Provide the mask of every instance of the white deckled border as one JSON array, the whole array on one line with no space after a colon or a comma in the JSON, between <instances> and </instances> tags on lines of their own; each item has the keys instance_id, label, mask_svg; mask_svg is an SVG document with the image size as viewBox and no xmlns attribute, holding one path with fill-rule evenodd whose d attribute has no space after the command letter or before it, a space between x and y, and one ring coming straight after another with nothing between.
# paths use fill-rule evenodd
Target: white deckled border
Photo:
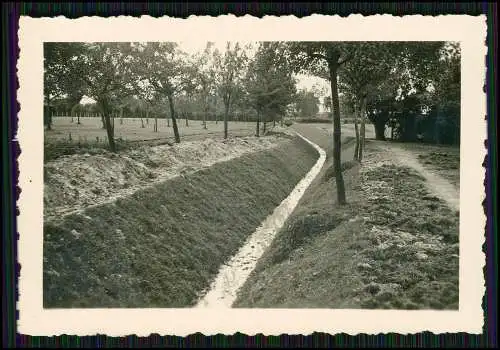
<instances>
[{"instance_id":1,"label":"white deckled border","mask_svg":"<svg viewBox=\"0 0 500 350\"><path fill-rule=\"evenodd\" d=\"M250 335L261 333L266 335L289 334L308 334L315 332L358 334L394 332L403 334L430 331L435 333L452 332L481 333L483 324L482 298L485 290L483 272L485 257L482 248L486 220L481 203L485 196L483 182L485 171L482 164L486 151L483 143L486 138L486 96L482 91L485 79L486 31L486 16L449 15L432 17L419 15L399 17L388 15L363 16L354 14L347 17L315 15L299 19L294 16L254 18L250 16L238 17L229 15L217 17L191 17L187 19L119 17L111 18L86 17L73 20L64 18L20 18L19 36L20 56L18 63L20 87L17 94L20 105L18 138L22 152L19 158L21 195L18 203L21 214L18 218L18 230L20 234L18 249L21 267L18 333L32 335L52 335L69 334L82 335L105 334L111 336L135 335L144 336L154 333L183 336L197 332L209 335L218 333L233 334L238 331ZM208 41L230 40L247 41L271 40L346 41L386 40L419 41L460 41L462 49L462 66L460 228L460 311L423 311L296 309L241 309L219 310L189 309L95 309L43 310L42 300L43 152L43 57L42 42L49 41Z\"/></svg>"}]
</instances>

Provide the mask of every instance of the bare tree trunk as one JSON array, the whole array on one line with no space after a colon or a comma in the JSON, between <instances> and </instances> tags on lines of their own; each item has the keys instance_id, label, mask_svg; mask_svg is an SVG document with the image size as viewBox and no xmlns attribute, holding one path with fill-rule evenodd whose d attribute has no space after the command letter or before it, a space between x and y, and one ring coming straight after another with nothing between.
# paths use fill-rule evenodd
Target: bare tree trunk
<instances>
[{"instance_id":1,"label":"bare tree trunk","mask_svg":"<svg viewBox=\"0 0 500 350\"><path fill-rule=\"evenodd\" d=\"M215 125L217 125L219 121L219 115L217 113L217 96L214 101L214 105L215 121Z\"/></svg>"},{"instance_id":2,"label":"bare tree trunk","mask_svg":"<svg viewBox=\"0 0 500 350\"><path fill-rule=\"evenodd\" d=\"M365 134L366 114L366 97L365 95L362 99L361 108L361 117L360 138L360 143L358 161L361 162L363 157L363 152L365 145Z\"/></svg>"},{"instance_id":3,"label":"bare tree trunk","mask_svg":"<svg viewBox=\"0 0 500 350\"><path fill-rule=\"evenodd\" d=\"M224 139L227 139L228 135L228 119L229 107L229 103L228 101L225 105L224 120Z\"/></svg>"},{"instance_id":4,"label":"bare tree trunk","mask_svg":"<svg viewBox=\"0 0 500 350\"><path fill-rule=\"evenodd\" d=\"M208 111L208 107L205 103L205 110L203 116L203 128L206 129L207 129L207 119Z\"/></svg>"},{"instance_id":5,"label":"bare tree trunk","mask_svg":"<svg viewBox=\"0 0 500 350\"><path fill-rule=\"evenodd\" d=\"M337 192L337 200L340 205L346 204L346 198L345 187L341 167L341 134L340 113L340 109L338 91L337 73L338 69L338 56L330 59L329 66L330 79L332 94L332 106L334 110L333 117L333 146L334 144L333 153L333 165L336 182Z\"/></svg>"},{"instance_id":6,"label":"bare tree trunk","mask_svg":"<svg viewBox=\"0 0 500 350\"><path fill-rule=\"evenodd\" d=\"M217 105L217 98L215 98L214 105L215 117L215 121L216 125L218 124L218 120Z\"/></svg>"},{"instance_id":7,"label":"bare tree trunk","mask_svg":"<svg viewBox=\"0 0 500 350\"><path fill-rule=\"evenodd\" d=\"M100 113L101 120L102 124L101 128L104 129L106 129L106 123L104 113L103 111L102 113Z\"/></svg>"},{"instance_id":8,"label":"bare tree trunk","mask_svg":"<svg viewBox=\"0 0 500 350\"><path fill-rule=\"evenodd\" d=\"M392 120L390 120L390 137L391 141L394 141L394 124ZM377 128L375 124L374 126L375 126L376 136L377 141L378 139L377 132ZM384 137L385 135L385 129L384 131Z\"/></svg>"},{"instance_id":9,"label":"bare tree trunk","mask_svg":"<svg viewBox=\"0 0 500 350\"><path fill-rule=\"evenodd\" d=\"M259 132L260 134L260 112L258 112L257 115L256 131L256 136L258 137L260 136Z\"/></svg>"},{"instance_id":10,"label":"bare tree trunk","mask_svg":"<svg viewBox=\"0 0 500 350\"><path fill-rule=\"evenodd\" d=\"M50 105L48 105L47 108L47 130L52 130L52 113L50 107Z\"/></svg>"},{"instance_id":11,"label":"bare tree trunk","mask_svg":"<svg viewBox=\"0 0 500 350\"><path fill-rule=\"evenodd\" d=\"M101 106L102 110L102 120L104 121L107 134L108 141L110 150L112 152L116 152L116 147L114 137L114 120L112 120L111 111L110 113L108 102L106 100L98 101Z\"/></svg>"},{"instance_id":12,"label":"bare tree trunk","mask_svg":"<svg viewBox=\"0 0 500 350\"><path fill-rule=\"evenodd\" d=\"M185 114L185 126L188 127L189 127L188 118L187 114Z\"/></svg>"},{"instance_id":13,"label":"bare tree trunk","mask_svg":"<svg viewBox=\"0 0 500 350\"><path fill-rule=\"evenodd\" d=\"M81 113L77 113L77 124L81 124L80 119Z\"/></svg>"},{"instance_id":14,"label":"bare tree trunk","mask_svg":"<svg viewBox=\"0 0 500 350\"><path fill-rule=\"evenodd\" d=\"M149 109L146 109L145 111L145 115L146 125L149 125ZM155 132L155 127L153 123L153 132Z\"/></svg>"},{"instance_id":15,"label":"bare tree trunk","mask_svg":"<svg viewBox=\"0 0 500 350\"><path fill-rule=\"evenodd\" d=\"M123 107L121 107L120 112L120 124L123 125L123 113L124 115L123 111Z\"/></svg>"},{"instance_id":16,"label":"bare tree trunk","mask_svg":"<svg viewBox=\"0 0 500 350\"><path fill-rule=\"evenodd\" d=\"M111 120L109 113L105 113L104 120L105 118L106 125L106 129L110 150L112 152L116 152L116 147L114 139L114 126Z\"/></svg>"},{"instance_id":17,"label":"bare tree trunk","mask_svg":"<svg viewBox=\"0 0 500 350\"><path fill-rule=\"evenodd\" d=\"M52 130L52 114L51 110L50 105L51 102L49 97L47 97L47 104L46 115L47 119L46 120L47 130Z\"/></svg>"},{"instance_id":18,"label":"bare tree trunk","mask_svg":"<svg viewBox=\"0 0 500 350\"><path fill-rule=\"evenodd\" d=\"M358 126L359 108L358 104L355 104L354 122L355 130L356 141L354 154L353 159L354 160L358 160L359 158L360 138L360 136Z\"/></svg>"},{"instance_id":19,"label":"bare tree trunk","mask_svg":"<svg viewBox=\"0 0 500 350\"><path fill-rule=\"evenodd\" d=\"M209 106L208 103L207 98L206 96L204 105L203 122L203 128L206 129L207 129L207 122L209 110Z\"/></svg>"},{"instance_id":20,"label":"bare tree trunk","mask_svg":"<svg viewBox=\"0 0 500 350\"><path fill-rule=\"evenodd\" d=\"M175 110L174 105L173 96L169 95L168 97L170 109L171 116L173 129L174 133L175 141L176 143L180 143L180 135L179 135L177 123L175 114Z\"/></svg>"}]
</instances>

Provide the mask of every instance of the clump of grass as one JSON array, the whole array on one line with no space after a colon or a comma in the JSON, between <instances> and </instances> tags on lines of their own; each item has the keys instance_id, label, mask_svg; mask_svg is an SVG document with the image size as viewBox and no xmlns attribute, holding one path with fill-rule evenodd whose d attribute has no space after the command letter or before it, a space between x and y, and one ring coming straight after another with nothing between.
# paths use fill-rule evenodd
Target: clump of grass
<instances>
[{"instance_id":1,"label":"clump of grass","mask_svg":"<svg viewBox=\"0 0 500 350\"><path fill-rule=\"evenodd\" d=\"M303 215L294 217L289 220L285 228L286 234L282 234L276 239L272 248L274 254L272 254L271 262L275 264L287 259L293 251L299 248L307 242L314 239L318 235L323 234L334 229L337 225L343 221L344 217L340 212L335 213L331 213L312 211L313 212Z\"/></svg>"}]
</instances>

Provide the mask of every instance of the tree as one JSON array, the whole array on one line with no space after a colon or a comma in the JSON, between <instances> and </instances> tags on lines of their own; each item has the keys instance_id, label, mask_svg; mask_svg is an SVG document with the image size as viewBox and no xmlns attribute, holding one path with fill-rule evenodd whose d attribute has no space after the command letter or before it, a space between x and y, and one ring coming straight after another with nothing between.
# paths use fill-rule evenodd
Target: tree
<instances>
[{"instance_id":1,"label":"tree","mask_svg":"<svg viewBox=\"0 0 500 350\"><path fill-rule=\"evenodd\" d=\"M283 44L276 42L261 42L253 59L249 64L246 76L244 80L244 84L247 102L257 111L256 136L260 136L260 125L261 119L264 114L264 133L267 120L267 116L272 116L274 122L277 116L283 116L286 112L287 107L293 102L296 90L295 85L296 83L292 76L292 72L283 51Z\"/></svg>"},{"instance_id":2,"label":"tree","mask_svg":"<svg viewBox=\"0 0 500 350\"><path fill-rule=\"evenodd\" d=\"M320 101L318 97L314 93L314 92L303 89L298 92L296 98L296 107L299 114L302 118L312 117L316 115L319 111L319 106Z\"/></svg>"},{"instance_id":3,"label":"tree","mask_svg":"<svg viewBox=\"0 0 500 350\"><path fill-rule=\"evenodd\" d=\"M373 123L375 131L375 136L377 140L386 141L385 132L385 127L387 122L391 121L391 125L394 124L394 121L398 112L398 101L396 100L397 92L397 88L389 78L372 90L372 94L366 105L367 118Z\"/></svg>"},{"instance_id":4,"label":"tree","mask_svg":"<svg viewBox=\"0 0 500 350\"><path fill-rule=\"evenodd\" d=\"M210 107L210 97L215 94L216 82L216 69L214 59L213 61L214 56L211 50L214 43L208 42L203 53L195 58L196 65L195 76L194 78L197 84L198 91L202 101L203 107L203 128L207 130L207 120Z\"/></svg>"},{"instance_id":5,"label":"tree","mask_svg":"<svg viewBox=\"0 0 500 350\"><path fill-rule=\"evenodd\" d=\"M139 99L143 102L141 106L145 113L146 121L149 121L150 114L154 107L158 104L162 97L160 93L154 88L152 84L145 82L139 78L134 84L134 89L135 93L139 96ZM155 113L154 116L153 132L158 132L158 128L157 113ZM144 125L141 117L142 127L144 127Z\"/></svg>"},{"instance_id":6,"label":"tree","mask_svg":"<svg viewBox=\"0 0 500 350\"><path fill-rule=\"evenodd\" d=\"M85 110L84 106L79 103L77 103L72 107L71 112L72 120L75 115L76 115L77 120L77 124L80 125L81 123L80 119Z\"/></svg>"},{"instance_id":7,"label":"tree","mask_svg":"<svg viewBox=\"0 0 500 350\"><path fill-rule=\"evenodd\" d=\"M137 98L132 95L130 95L123 98L119 101L118 102L118 106L120 113L120 124L123 124L123 120L124 116L127 111L130 113L131 112L133 113L138 105L139 101L138 102ZM142 117L141 120L142 122Z\"/></svg>"},{"instance_id":8,"label":"tree","mask_svg":"<svg viewBox=\"0 0 500 350\"><path fill-rule=\"evenodd\" d=\"M326 110L330 112L331 114L332 110L332 101L331 96L325 96L323 99L323 104Z\"/></svg>"},{"instance_id":9,"label":"tree","mask_svg":"<svg viewBox=\"0 0 500 350\"><path fill-rule=\"evenodd\" d=\"M386 42L360 42L352 44L355 52L351 59L344 66L340 73L340 83L344 92L354 107L355 122L356 144L354 159L362 162L365 136L366 110L367 100L373 89L379 85L383 80L388 79L392 64L392 58L391 51ZM358 132L358 120L361 125Z\"/></svg>"},{"instance_id":10,"label":"tree","mask_svg":"<svg viewBox=\"0 0 500 350\"><path fill-rule=\"evenodd\" d=\"M67 43L45 42L44 45L44 102L51 110L53 106L52 102L56 99L63 98L70 102L69 111L75 105L79 103L83 96L84 88L84 84L78 64L80 57L85 54L86 46L82 43ZM52 113L48 113L45 122L48 130L51 130L52 124Z\"/></svg>"},{"instance_id":11,"label":"tree","mask_svg":"<svg viewBox=\"0 0 500 350\"><path fill-rule=\"evenodd\" d=\"M114 136L114 120L112 115L114 102L130 94L130 67L131 58L129 54L130 48L130 43L89 43L85 54L75 60L77 63L77 68L80 72L81 76L85 83L85 95L94 99L97 103L102 114L105 125L110 151L117 152Z\"/></svg>"},{"instance_id":12,"label":"tree","mask_svg":"<svg viewBox=\"0 0 500 350\"><path fill-rule=\"evenodd\" d=\"M157 98L165 96L168 102L174 135L176 144L180 142L180 137L177 122L177 116L175 106L175 99L181 92L187 89L193 84L192 79L192 67L186 64L186 55L179 50L177 44L172 42L150 42L136 45L135 50L137 57L137 75L143 90L147 91Z\"/></svg>"},{"instance_id":13,"label":"tree","mask_svg":"<svg viewBox=\"0 0 500 350\"><path fill-rule=\"evenodd\" d=\"M386 61L390 62L390 69L386 79L372 90L367 102L367 108L368 116L375 126L376 139L385 140L384 132L386 123L390 121L399 138L404 141L416 141L417 122L426 108L426 96L428 96L428 90L432 87L438 62L442 54L443 42L385 42L386 54Z\"/></svg>"},{"instance_id":14,"label":"tree","mask_svg":"<svg viewBox=\"0 0 500 350\"><path fill-rule=\"evenodd\" d=\"M216 51L214 55L215 61L218 68L218 90L224 104L224 138L226 139L228 135L228 117L231 105L232 105L235 92L238 88L244 73L244 68L247 58L244 49L240 47L239 43L237 42L233 45L228 41L226 45L226 50L223 56Z\"/></svg>"},{"instance_id":15,"label":"tree","mask_svg":"<svg viewBox=\"0 0 500 350\"><path fill-rule=\"evenodd\" d=\"M305 71L323 78L329 79L331 88L333 115L333 126L334 130L333 135L333 164L337 189L337 197L338 203L342 205L346 203L345 185L342 174L341 165L341 132L339 102L338 80L338 73L340 68L353 57L352 47L349 43L335 42L293 42L289 44L290 50L290 55L293 56L298 71Z\"/></svg>"},{"instance_id":16,"label":"tree","mask_svg":"<svg viewBox=\"0 0 500 350\"><path fill-rule=\"evenodd\" d=\"M426 108L424 96L428 95L427 91L431 85L436 65L443 42L370 42L357 44L359 54L342 70L341 83L344 84L343 89L348 91L354 97L358 110L362 107L366 108L366 113L357 112L363 119L366 114L374 125L376 138L380 140L385 140L385 124L390 121L394 131L394 126L403 139L412 140L416 138L416 123Z\"/></svg>"},{"instance_id":17,"label":"tree","mask_svg":"<svg viewBox=\"0 0 500 350\"><path fill-rule=\"evenodd\" d=\"M339 105L341 116L344 118L353 118L355 111L354 101L354 97L347 91L343 90L343 91L339 96Z\"/></svg>"},{"instance_id":18,"label":"tree","mask_svg":"<svg viewBox=\"0 0 500 350\"><path fill-rule=\"evenodd\" d=\"M143 116L145 115L145 111L147 107L147 103L139 97L139 94L135 95L133 95L129 96L123 100L123 102L128 110L140 118L141 124L141 128L145 128Z\"/></svg>"},{"instance_id":19,"label":"tree","mask_svg":"<svg viewBox=\"0 0 500 350\"><path fill-rule=\"evenodd\" d=\"M461 90L461 69L460 65L461 57L460 47L458 43L446 43L442 48L441 55L439 60L436 65L436 70L433 75L432 88L427 91L426 98L427 103L434 115L434 122L429 125L426 131L433 134L432 141L440 143L456 144L460 142L460 112Z\"/></svg>"}]
</instances>

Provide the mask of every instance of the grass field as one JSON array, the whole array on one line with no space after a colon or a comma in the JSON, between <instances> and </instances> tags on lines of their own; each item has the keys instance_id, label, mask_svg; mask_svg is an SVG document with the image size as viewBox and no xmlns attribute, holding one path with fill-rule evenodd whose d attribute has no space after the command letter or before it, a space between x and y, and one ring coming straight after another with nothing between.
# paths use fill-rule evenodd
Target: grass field
<instances>
[{"instance_id":1,"label":"grass field","mask_svg":"<svg viewBox=\"0 0 500 350\"><path fill-rule=\"evenodd\" d=\"M65 155L80 154L94 154L101 153L108 149L106 130L101 128L102 124L99 118L81 118L81 124L77 124L76 118L72 124L70 117L54 117L52 130L44 130L44 162L48 162ZM148 124L144 118L144 129L139 118L124 118L122 125L119 119L115 119L115 142L118 151L134 149L141 145L158 145L174 143L174 134L171 126L169 127L165 119L158 119L158 132L153 131L154 119L149 119ZM178 121L178 127L181 141L198 141L210 138L216 139L223 137L223 122L207 121L207 129L203 128L201 120L189 120L187 127L184 119ZM245 122L229 122L228 129L228 137L236 137L253 136L255 132L255 123Z\"/></svg>"},{"instance_id":2,"label":"grass field","mask_svg":"<svg viewBox=\"0 0 500 350\"><path fill-rule=\"evenodd\" d=\"M52 130L45 130L45 137L47 141L56 140L68 140L70 136L73 141L94 141L98 138L104 140L106 136L106 130L102 128L102 124L100 118L89 117L80 119L81 124L77 124L76 117L72 123L70 117L53 117L53 123ZM149 140L160 138L172 138L174 137L171 121L168 127L166 119L158 119L158 132L153 132L154 118L144 119L144 129L139 118L123 118L123 125L118 117L115 121L115 138L127 141ZM223 133L224 122L207 121L207 129L204 129L200 120L188 120L188 127L184 119L178 119L177 122L181 139L185 136L202 135L217 133ZM228 126L229 134L253 134L255 130L255 123L231 121Z\"/></svg>"},{"instance_id":3,"label":"grass field","mask_svg":"<svg viewBox=\"0 0 500 350\"><path fill-rule=\"evenodd\" d=\"M226 162L221 162L193 173L165 181L110 203L88 208L81 213L66 215L60 223L49 222L44 224L44 307L185 307L193 305L203 289L207 288L221 265L235 253L244 241L287 195L315 162L318 156L317 152L300 138L296 137L270 150L248 154Z\"/></svg>"}]
</instances>

